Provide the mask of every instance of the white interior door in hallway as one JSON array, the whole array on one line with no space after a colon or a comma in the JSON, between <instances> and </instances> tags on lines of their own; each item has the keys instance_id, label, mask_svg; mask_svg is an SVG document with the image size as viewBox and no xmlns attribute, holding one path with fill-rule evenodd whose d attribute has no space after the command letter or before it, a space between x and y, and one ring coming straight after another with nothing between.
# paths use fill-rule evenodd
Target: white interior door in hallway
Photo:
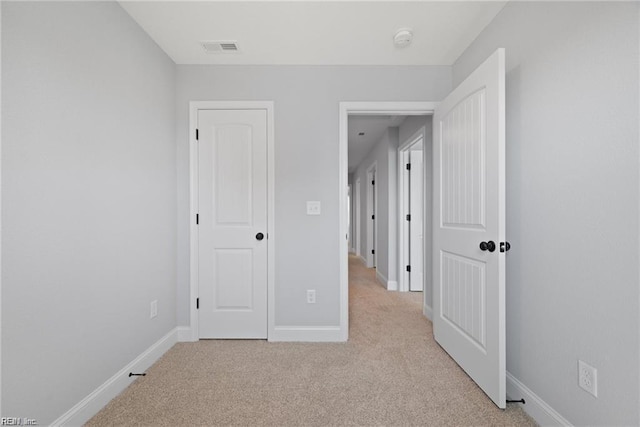
<instances>
[{"instance_id":1,"label":"white interior door in hallway","mask_svg":"<svg viewBox=\"0 0 640 427\"><path fill-rule=\"evenodd\" d=\"M435 110L433 125L434 159L433 236L434 338L501 409L506 407L505 327L505 253L508 248L505 241L505 68L504 49L499 49L454 90Z\"/></svg>"},{"instance_id":2,"label":"white interior door in hallway","mask_svg":"<svg viewBox=\"0 0 640 427\"><path fill-rule=\"evenodd\" d=\"M377 259L376 255L377 243L377 207L376 172L376 166L375 164L368 169L367 174L367 216L367 267L371 268L377 266Z\"/></svg>"},{"instance_id":3,"label":"white interior door in hallway","mask_svg":"<svg viewBox=\"0 0 640 427\"><path fill-rule=\"evenodd\" d=\"M354 221L355 248L355 253L362 258L361 243L361 182L358 177L355 184L355 193L354 197L355 205L354 212L355 210Z\"/></svg>"},{"instance_id":4,"label":"white interior door in hallway","mask_svg":"<svg viewBox=\"0 0 640 427\"><path fill-rule=\"evenodd\" d=\"M409 225L410 247L410 272L409 291L423 291L424 286L423 271L424 244L423 233L423 205L424 201L423 192L423 152L420 148L409 152L411 166L409 171L410 179L410 218Z\"/></svg>"},{"instance_id":5,"label":"white interior door in hallway","mask_svg":"<svg viewBox=\"0 0 640 427\"><path fill-rule=\"evenodd\" d=\"M400 253L400 269L399 278L401 276L400 291L424 291L424 285L424 211L425 207L424 186L424 128L398 149L400 162L399 167L400 198L401 202L399 239Z\"/></svg>"},{"instance_id":6,"label":"white interior door in hallway","mask_svg":"<svg viewBox=\"0 0 640 427\"><path fill-rule=\"evenodd\" d=\"M199 299L198 318L200 338L248 338L267 339L267 276L268 272L267 215L267 110L198 110L198 293Z\"/></svg>"}]
</instances>

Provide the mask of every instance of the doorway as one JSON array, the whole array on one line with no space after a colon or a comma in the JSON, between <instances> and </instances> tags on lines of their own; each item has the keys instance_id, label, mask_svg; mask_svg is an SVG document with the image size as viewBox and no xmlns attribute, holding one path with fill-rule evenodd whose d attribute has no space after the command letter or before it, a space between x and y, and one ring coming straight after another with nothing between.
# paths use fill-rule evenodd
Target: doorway
<instances>
[{"instance_id":1,"label":"doorway","mask_svg":"<svg viewBox=\"0 0 640 427\"><path fill-rule=\"evenodd\" d=\"M341 102L340 107L339 127L340 131L339 158L340 169L339 182L341 191L340 198L340 233L341 239L345 239L338 252L340 271L340 336L343 341L348 340L349 307L348 260L348 243L347 239L348 221L347 193L348 187L348 138L348 126L349 116L423 116L432 115L438 103L434 102ZM354 234L358 234L360 229L366 224L357 225ZM395 252L389 256L396 262L397 258ZM368 183L364 183L363 192L367 187ZM358 209L357 198L354 211ZM368 243L363 250L367 252ZM360 239L356 239L356 247L358 243ZM363 258L368 258L369 253ZM366 222L373 224L370 220ZM358 188L358 181L355 186Z\"/></svg>"},{"instance_id":2,"label":"doorway","mask_svg":"<svg viewBox=\"0 0 640 427\"><path fill-rule=\"evenodd\" d=\"M505 353L505 253L510 249L505 233L505 49L499 48L439 103L340 103L339 178L340 184L340 232L344 237L347 226L346 189L348 173L348 114L379 114L384 111L398 114L402 104L415 115L417 110L423 110L422 114L433 115L433 219L430 225L433 231L433 298L434 302L433 327L435 339L500 408L506 408ZM340 336L348 340L348 313L349 307L347 242L339 250L340 280ZM469 313L476 317L469 323ZM469 287L478 290L470 294Z\"/></svg>"}]
</instances>

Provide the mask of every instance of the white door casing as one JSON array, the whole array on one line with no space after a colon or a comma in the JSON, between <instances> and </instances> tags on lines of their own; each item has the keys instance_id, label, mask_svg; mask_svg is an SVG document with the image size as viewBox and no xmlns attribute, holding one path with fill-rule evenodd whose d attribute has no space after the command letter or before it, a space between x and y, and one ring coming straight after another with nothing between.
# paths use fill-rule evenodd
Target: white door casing
<instances>
[{"instance_id":1,"label":"white door casing","mask_svg":"<svg viewBox=\"0 0 640 427\"><path fill-rule=\"evenodd\" d=\"M355 246L355 251L356 255L362 257L361 244L361 187L361 183L359 178L357 178L355 186L355 217L354 224Z\"/></svg>"},{"instance_id":2,"label":"white door casing","mask_svg":"<svg viewBox=\"0 0 640 427\"><path fill-rule=\"evenodd\" d=\"M376 267L376 256L375 252L377 247L377 229L376 231L377 224L376 187L375 185L376 167L375 163L367 169L367 197L366 204L367 208L365 214L367 229L367 233L366 238L367 242L366 251L366 258L368 268Z\"/></svg>"},{"instance_id":3,"label":"white door casing","mask_svg":"<svg viewBox=\"0 0 640 427\"><path fill-rule=\"evenodd\" d=\"M435 110L433 125L434 135L433 259L434 309L433 323L435 339L501 409L506 406L505 327L505 253L500 251L500 243L505 241L505 50L498 49L445 99ZM492 252L480 249L480 242L494 242L496 249Z\"/></svg>"},{"instance_id":4,"label":"white door casing","mask_svg":"<svg viewBox=\"0 0 640 427\"><path fill-rule=\"evenodd\" d=\"M409 151L410 162L409 179L410 184L409 209L411 221L409 221L410 260L409 264L411 268L409 276L409 291L423 291L424 285L423 272L424 258L424 251L423 226L424 218L423 214L424 198L423 173L423 150Z\"/></svg>"},{"instance_id":5,"label":"white door casing","mask_svg":"<svg viewBox=\"0 0 640 427\"><path fill-rule=\"evenodd\" d=\"M268 338L268 236L269 231L268 210L268 113L266 109L240 109L236 110L198 109L197 114L197 128L199 133L197 155L197 206L199 222L197 226L197 275L199 303L198 316L199 338Z\"/></svg>"}]
</instances>

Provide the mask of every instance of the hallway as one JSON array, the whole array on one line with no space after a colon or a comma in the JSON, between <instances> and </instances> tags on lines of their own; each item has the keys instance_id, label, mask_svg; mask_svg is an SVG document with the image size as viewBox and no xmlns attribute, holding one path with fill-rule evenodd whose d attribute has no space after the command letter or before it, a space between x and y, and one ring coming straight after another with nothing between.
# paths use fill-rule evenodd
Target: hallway
<instances>
[{"instance_id":1,"label":"hallway","mask_svg":"<svg viewBox=\"0 0 640 427\"><path fill-rule=\"evenodd\" d=\"M520 426L535 425L521 409L511 403L505 411L500 411L432 339L431 323L423 316L419 294L388 292L375 279L375 270L365 268L356 257L350 255L350 337L348 343L270 343L258 340L204 340L194 343L178 343L150 369L89 422L89 426L118 425L317 425L434 425L515 425Z\"/></svg>"}]
</instances>

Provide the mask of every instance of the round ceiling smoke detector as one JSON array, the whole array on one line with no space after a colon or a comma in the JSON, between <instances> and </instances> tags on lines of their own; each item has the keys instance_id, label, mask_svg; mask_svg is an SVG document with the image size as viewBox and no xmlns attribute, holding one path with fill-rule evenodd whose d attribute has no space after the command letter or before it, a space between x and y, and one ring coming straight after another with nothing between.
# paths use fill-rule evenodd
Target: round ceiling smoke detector
<instances>
[{"instance_id":1,"label":"round ceiling smoke detector","mask_svg":"<svg viewBox=\"0 0 640 427\"><path fill-rule=\"evenodd\" d=\"M396 33L394 37L394 45L399 48L402 48L407 46L411 43L413 36L412 30L407 28L402 28L404 29L399 29Z\"/></svg>"}]
</instances>

